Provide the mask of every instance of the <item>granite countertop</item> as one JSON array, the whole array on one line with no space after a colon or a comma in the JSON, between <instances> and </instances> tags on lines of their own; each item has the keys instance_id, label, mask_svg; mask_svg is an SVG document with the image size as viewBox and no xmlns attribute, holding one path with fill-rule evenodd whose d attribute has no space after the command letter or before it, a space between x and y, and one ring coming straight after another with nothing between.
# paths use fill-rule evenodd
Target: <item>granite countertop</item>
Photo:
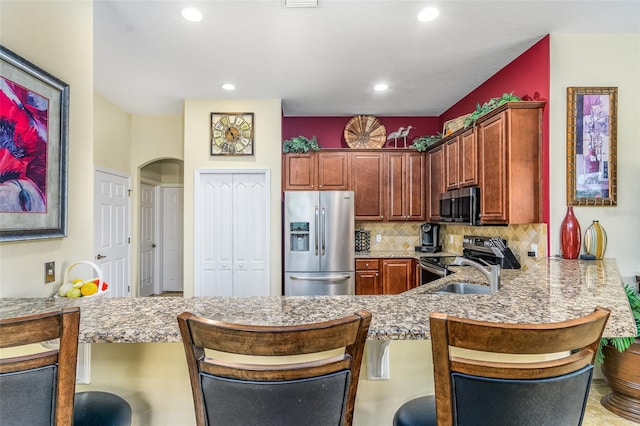
<instances>
[{"instance_id":1,"label":"granite countertop","mask_svg":"<svg viewBox=\"0 0 640 426\"><path fill-rule=\"evenodd\" d=\"M528 270L501 270L501 289L494 295L478 295L430 294L450 281L460 281L486 283L483 276L474 268L466 266L451 267L456 273L399 295L372 296L222 297L176 298L171 297L119 298L96 297L75 299L59 298L51 300L42 298L0 299L0 319L44 312L68 306L81 306L80 341L86 343L109 342L113 343L180 342L176 317L185 310L209 318L231 322L270 325L289 325L334 319L362 309L369 310L373 317L368 339L390 340L429 339L429 315L433 312L442 312L461 317L509 323L546 323L576 318L590 313L598 305L609 308L612 312L604 333L606 337L635 335L635 328L616 262L613 258L599 261L565 260L555 258L538 259Z\"/></svg>"}]
</instances>

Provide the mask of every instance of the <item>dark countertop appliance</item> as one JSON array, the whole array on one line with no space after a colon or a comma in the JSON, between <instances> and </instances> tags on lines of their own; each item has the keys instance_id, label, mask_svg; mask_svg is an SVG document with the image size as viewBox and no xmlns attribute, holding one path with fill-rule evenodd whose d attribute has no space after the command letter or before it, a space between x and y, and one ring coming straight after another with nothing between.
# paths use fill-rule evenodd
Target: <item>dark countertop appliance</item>
<instances>
[{"instance_id":1,"label":"dark countertop appliance","mask_svg":"<svg viewBox=\"0 0 640 426\"><path fill-rule=\"evenodd\" d=\"M421 225L420 230L421 245L415 247L415 252L430 253L435 253L441 251L441 247L442 246L438 245L439 239L439 225L431 223L425 223Z\"/></svg>"},{"instance_id":2,"label":"dark countertop appliance","mask_svg":"<svg viewBox=\"0 0 640 426\"><path fill-rule=\"evenodd\" d=\"M490 264L499 265L503 269L520 269L521 265L513 253L506 245L506 241L501 238L496 237L476 236L471 236L465 235L463 238L463 256L472 260L478 261L482 264L482 260Z\"/></svg>"}]
</instances>

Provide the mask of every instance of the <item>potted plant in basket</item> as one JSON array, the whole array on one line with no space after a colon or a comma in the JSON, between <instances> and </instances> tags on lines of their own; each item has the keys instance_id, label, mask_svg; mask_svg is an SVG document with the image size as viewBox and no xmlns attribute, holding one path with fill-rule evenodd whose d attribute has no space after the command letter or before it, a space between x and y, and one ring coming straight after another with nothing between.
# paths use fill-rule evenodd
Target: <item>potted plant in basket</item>
<instances>
[{"instance_id":1,"label":"potted plant in basket","mask_svg":"<svg viewBox=\"0 0 640 426\"><path fill-rule=\"evenodd\" d=\"M625 287L636 326L636 337L626 337L602 338L596 359L602 363L602 371L608 384L613 391L601 399L601 404L610 411L629 420L640 423L640 295L630 288Z\"/></svg>"},{"instance_id":2,"label":"potted plant in basket","mask_svg":"<svg viewBox=\"0 0 640 426\"><path fill-rule=\"evenodd\" d=\"M318 151L320 148L317 142L316 136L314 136L310 139L304 136L299 136L289 139L285 140L283 143L283 153L305 153L310 151Z\"/></svg>"}]
</instances>

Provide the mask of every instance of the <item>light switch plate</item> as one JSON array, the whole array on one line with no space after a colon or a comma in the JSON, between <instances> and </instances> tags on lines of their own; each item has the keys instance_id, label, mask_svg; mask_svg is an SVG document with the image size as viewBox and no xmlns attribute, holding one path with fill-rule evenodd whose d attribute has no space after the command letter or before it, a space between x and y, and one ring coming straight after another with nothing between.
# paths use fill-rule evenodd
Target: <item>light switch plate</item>
<instances>
[{"instance_id":1,"label":"light switch plate","mask_svg":"<svg viewBox=\"0 0 640 426\"><path fill-rule=\"evenodd\" d=\"M55 262L46 262L44 267L45 273L45 283L55 282Z\"/></svg>"}]
</instances>

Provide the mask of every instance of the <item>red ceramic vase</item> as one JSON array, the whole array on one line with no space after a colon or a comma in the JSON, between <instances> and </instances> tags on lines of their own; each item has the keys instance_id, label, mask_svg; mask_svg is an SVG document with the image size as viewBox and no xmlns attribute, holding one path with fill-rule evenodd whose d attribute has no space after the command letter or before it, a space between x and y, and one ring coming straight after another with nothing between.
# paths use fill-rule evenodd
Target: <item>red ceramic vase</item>
<instances>
[{"instance_id":1,"label":"red ceramic vase","mask_svg":"<svg viewBox=\"0 0 640 426\"><path fill-rule=\"evenodd\" d=\"M579 223L573 212L572 206L567 206L567 212L563 220L560 228L560 232L562 256L565 259L577 259L579 255L581 246L581 231Z\"/></svg>"}]
</instances>

